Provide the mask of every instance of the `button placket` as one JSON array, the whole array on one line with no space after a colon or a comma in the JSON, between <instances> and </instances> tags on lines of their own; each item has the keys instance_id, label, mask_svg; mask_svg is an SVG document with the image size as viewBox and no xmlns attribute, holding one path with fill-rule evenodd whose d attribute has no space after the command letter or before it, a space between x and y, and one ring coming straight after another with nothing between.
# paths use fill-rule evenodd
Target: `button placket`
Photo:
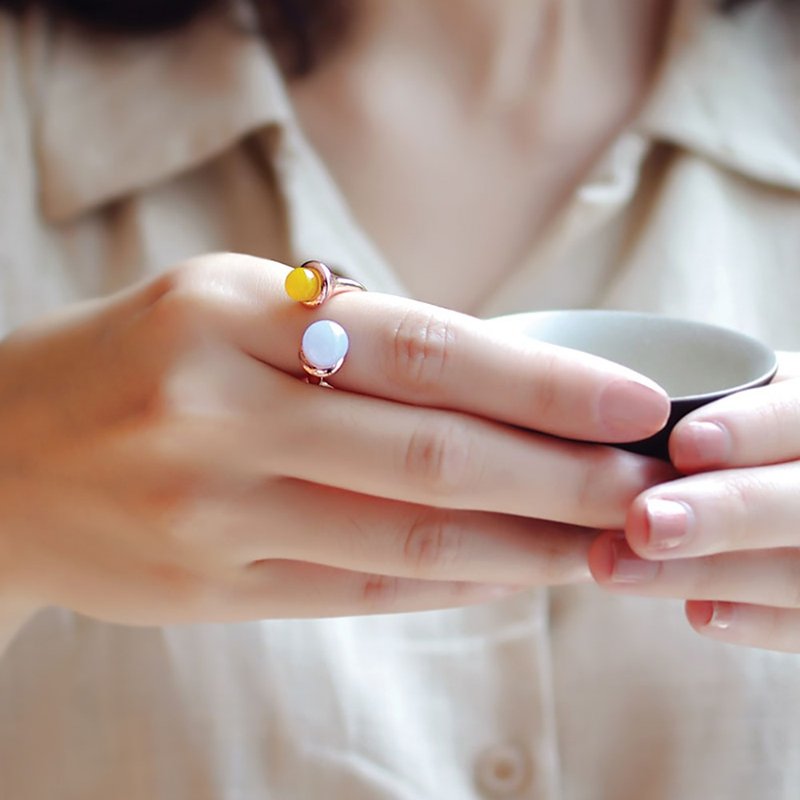
<instances>
[{"instance_id":1,"label":"button placket","mask_svg":"<svg viewBox=\"0 0 800 800\"><path fill-rule=\"evenodd\" d=\"M511 743L503 743L490 746L480 753L475 763L475 777L477 785L483 793L492 798L508 798L519 796L530 784L532 776L532 765L530 756L521 746Z\"/></svg>"}]
</instances>

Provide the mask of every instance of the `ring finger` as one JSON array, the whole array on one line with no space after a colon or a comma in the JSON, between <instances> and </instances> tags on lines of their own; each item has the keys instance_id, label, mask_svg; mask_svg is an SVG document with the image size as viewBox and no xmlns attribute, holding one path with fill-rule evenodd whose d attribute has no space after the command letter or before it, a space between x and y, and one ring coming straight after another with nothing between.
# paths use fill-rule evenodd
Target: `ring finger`
<instances>
[{"instance_id":1,"label":"ring finger","mask_svg":"<svg viewBox=\"0 0 800 800\"><path fill-rule=\"evenodd\" d=\"M412 406L349 393L320 390L279 375L272 375L280 390L278 407L295 409L291 414L275 414L252 425L249 447L263 433L268 437L260 451L260 466L271 473L367 494L434 506L508 513L594 527L621 527L629 504L646 488L675 476L668 464L614 448L565 441L454 412Z\"/></svg>"}]
</instances>

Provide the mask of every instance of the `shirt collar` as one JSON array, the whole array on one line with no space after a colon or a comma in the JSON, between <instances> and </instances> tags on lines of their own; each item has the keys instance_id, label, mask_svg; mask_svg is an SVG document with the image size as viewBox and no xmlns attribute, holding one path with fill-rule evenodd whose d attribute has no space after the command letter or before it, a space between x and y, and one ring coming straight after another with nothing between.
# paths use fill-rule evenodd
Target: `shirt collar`
<instances>
[{"instance_id":1,"label":"shirt collar","mask_svg":"<svg viewBox=\"0 0 800 800\"><path fill-rule=\"evenodd\" d=\"M59 222L198 166L257 129L270 125L285 127L292 115L278 69L261 41L228 19L207 14L182 31L148 40L110 41L88 38L67 26L56 30L42 83L42 102L36 131L42 208L48 220ZM650 139L673 142L755 179L800 191L800 10L797 3L762 3L732 16L719 15L708 0L679 0L662 72L637 126Z\"/></svg>"},{"instance_id":2,"label":"shirt collar","mask_svg":"<svg viewBox=\"0 0 800 800\"><path fill-rule=\"evenodd\" d=\"M281 126L290 114L278 72L261 40L230 19L208 14L179 32L152 39L117 41L89 38L68 26L55 30L44 77L36 135L42 211L49 220L64 221L103 204L200 165L254 130L273 124Z\"/></svg>"},{"instance_id":3,"label":"shirt collar","mask_svg":"<svg viewBox=\"0 0 800 800\"><path fill-rule=\"evenodd\" d=\"M673 143L754 180L800 191L800 5L779 0L754 4L733 14L720 14L713 1L679 0L661 75L639 121L638 128L651 138Z\"/></svg>"}]
</instances>

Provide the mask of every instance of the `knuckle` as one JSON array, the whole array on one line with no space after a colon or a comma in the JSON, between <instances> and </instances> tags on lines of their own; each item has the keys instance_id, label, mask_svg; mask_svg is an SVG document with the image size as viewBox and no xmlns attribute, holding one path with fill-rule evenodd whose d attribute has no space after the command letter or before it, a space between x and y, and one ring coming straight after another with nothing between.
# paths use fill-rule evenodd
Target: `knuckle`
<instances>
[{"instance_id":1,"label":"knuckle","mask_svg":"<svg viewBox=\"0 0 800 800\"><path fill-rule=\"evenodd\" d=\"M190 544L192 540L190 532L194 530L201 516L196 509L198 489L191 477L173 474L152 483L142 492L141 505L147 515L156 521L165 538L171 541Z\"/></svg>"},{"instance_id":2,"label":"knuckle","mask_svg":"<svg viewBox=\"0 0 800 800\"><path fill-rule=\"evenodd\" d=\"M167 418L173 401L172 390L176 373L185 371L186 364L199 365L198 350L208 340L211 327L206 320L203 282L190 278L199 269L192 264L183 264L168 271L147 287L144 293L145 303L134 312L122 314L104 329L98 342L101 356L109 360L108 392L98 396L104 398L103 416L107 421L127 419L150 424ZM195 373L209 374L209 370L195 369Z\"/></svg>"},{"instance_id":3,"label":"knuckle","mask_svg":"<svg viewBox=\"0 0 800 800\"><path fill-rule=\"evenodd\" d=\"M723 488L722 502L724 519L725 535L731 545L738 549L751 547L753 543L748 541L750 537L750 521L752 514L751 510L756 503L761 491L761 485L759 480L752 476L742 473L724 483Z\"/></svg>"},{"instance_id":4,"label":"knuckle","mask_svg":"<svg viewBox=\"0 0 800 800\"><path fill-rule=\"evenodd\" d=\"M164 273L165 284L168 289L177 290L182 290L211 285L218 281L221 273L230 271L235 263L235 254L223 252L214 252L193 257L173 266Z\"/></svg>"},{"instance_id":5,"label":"knuckle","mask_svg":"<svg viewBox=\"0 0 800 800\"><path fill-rule=\"evenodd\" d=\"M150 576L155 592L173 608L188 612L208 605L210 590L209 580L196 571L175 563L163 563L152 567Z\"/></svg>"},{"instance_id":6,"label":"knuckle","mask_svg":"<svg viewBox=\"0 0 800 800\"><path fill-rule=\"evenodd\" d=\"M365 576L361 584L360 593L360 599L367 611L384 611L398 606L400 583L399 578L376 573Z\"/></svg>"},{"instance_id":7,"label":"knuckle","mask_svg":"<svg viewBox=\"0 0 800 800\"><path fill-rule=\"evenodd\" d=\"M582 464L576 475L574 492L577 507L586 509L594 507L598 500L599 488L601 497L605 495L599 485L601 476L606 473L598 464L595 456L591 455L589 461Z\"/></svg>"},{"instance_id":8,"label":"knuckle","mask_svg":"<svg viewBox=\"0 0 800 800\"><path fill-rule=\"evenodd\" d=\"M152 434L152 440L160 436L164 437L163 447L177 432L177 426L185 417L184 404L174 388L175 367L162 365L146 381L142 380L135 402L127 410L127 418L130 435L138 438L142 446L149 446L155 451L154 455L161 456L157 441L142 439L147 434Z\"/></svg>"},{"instance_id":9,"label":"knuckle","mask_svg":"<svg viewBox=\"0 0 800 800\"><path fill-rule=\"evenodd\" d=\"M132 335L136 339L131 348L132 356L131 363L142 365L150 376L154 391L158 393L161 382L167 380L177 365L193 352L202 334L202 323L194 300L187 291L170 291L158 298L141 316Z\"/></svg>"},{"instance_id":10,"label":"knuckle","mask_svg":"<svg viewBox=\"0 0 800 800\"><path fill-rule=\"evenodd\" d=\"M227 341L224 319L225 285L218 279L211 279L207 263L211 256L175 268L166 276L163 289L140 316L132 333L135 343L131 346L132 362L142 366L138 373L149 378L141 381L145 416L151 419L163 420L181 416L183 410L198 407L198 399L209 400L218 384L218 374L210 362L232 347Z\"/></svg>"},{"instance_id":11,"label":"knuckle","mask_svg":"<svg viewBox=\"0 0 800 800\"><path fill-rule=\"evenodd\" d=\"M146 317L150 329L158 334L163 334L170 337L195 329L197 321L208 298L207 285L201 280L188 278L190 271L185 265L177 269L170 275L165 290L151 303Z\"/></svg>"},{"instance_id":12,"label":"knuckle","mask_svg":"<svg viewBox=\"0 0 800 800\"><path fill-rule=\"evenodd\" d=\"M559 368L559 359L555 350L549 347L543 347L537 357L536 368L521 377L529 382L526 391L526 396L530 398L530 405L534 416L539 419L548 419L556 415L561 405L560 401L559 382L563 380Z\"/></svg>"},{"instance_id":13,"label":"knuckle","mask_svg":"<svg viewBox=\"0 0 800 800\"><path fill-rule=\"evenodd\" d=\"M791 396L780 397L758 409L758 416L757 423L752 428L758 431L761 441L758 447L779 452L785 451L786 443L796 441L797 424L800 419L800 410L795 389ZM748 433L736 431L739 439L746 439Z\"/></svg>"},{"instance_id":14,"label":"knuckle","mask_svg":"<svg viewBox=\"0 0 800 800\"><path fill-rule=\"evenodd\" d=\"M462 532L453 513L433 509L424 511L413 520L406 533L403 543L403 554L405 562L417 577L440 576L457 562L462 543Z\"/></svg>"},{"instance_id":15,"label":"knuckle","mask_svg":"<svg viewBox=\"0 0 800 800\"><path fill-rule=\"evenodd\" d=\"M469 489L473 482L472 477L474 466L472 436L465 423L452 422L436 425L427 423L419 427L408 441L405 456L405 471L411 480L421 487L428 496L439 497L449 497Z\"/></svg>"},{"instance_id":16,"label":"knuckle","mask_svg":"<svg viewBox=\"0 0 800 800\"><path fill-rule=\"evenodd\" d=\"M578 512L579 519L573 521L594 527L623 528L628 508L638 493L644 488L638 470L630 470L631 466L638 463L631 454L606 447L581 448L582 455L578 460L572 483L573 506Z\"/></svg>"},{"instance_id":17,"label":"knuckle","mask_svg":"<svg viewBox=\"0 0 800 800\"><path fill-rule=\"evenodd\" d=\"M410 386L415 389L427 389L437 386L446 373L455 339L455 334L451 321L446 317L438 316L435 312L413 309L404 314L392 334L394 380Z\"/></svg>"},{"instance_id":18,"label":"knuckle","mask_svg":"<svg viewBox=\"0 0 800 800\"><path fill-rule=\"evenodd\" d=\"M191 481L168 480L163 487L151 487L142 500L142 509L155 523L158 533L159 545L165 552L169 552L180 558L198 555L204 548L205 533L207 522L197 501L197 490Z\"/></svg>"},{"instance_id":19,"label":"knuckle","mask_svg":"<svg viewBox=\"0 0 800 800\"><path fill-rule=\"evenodd\" d=\"M623 529L634 500L638 503L645 499L653 488L675 479L672 467L666 463L613 447L574 443L574 457L568 479L563 480L560 495L566 499L572 512L567 521L590 527Z\"/></svg>"},{"instance_id":20,"label":"knuckle","mask_svg":"<svg viewBox=\"0 0 800 800\"><path fill-rule=\"evenodd\" d=\"M147 318L152 330L168 335L205 331L215 312L237 294L235 262L230 254L216 253L196 257L170 268L157 282Z\"/></svg>"}]
</instances>

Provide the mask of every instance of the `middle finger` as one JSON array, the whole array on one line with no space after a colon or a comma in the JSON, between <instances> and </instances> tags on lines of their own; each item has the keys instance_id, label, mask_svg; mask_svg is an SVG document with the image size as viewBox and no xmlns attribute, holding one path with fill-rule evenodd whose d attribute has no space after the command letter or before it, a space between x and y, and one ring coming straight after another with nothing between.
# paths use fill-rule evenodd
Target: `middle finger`
<instances>
[{"instance_id":1,"label":"middle finger","mask_svg":"<svg viewBox=\"0 0 800 800\"><path fill-rule=\"evenodd\" d=\"M562 522L589 527L622 527L629 504L645 489L676 475L668 464L614 448L561 440L467 415L438 409L422 408L347 393L322 390L275 375L282 387L280 407L305 409L303 414L280 415L264 422L270 442L261 457L270 473L366 494L444 508L490 511ZM273 452L275 463L268 463Z\"/></svg>"}]
</instances>

